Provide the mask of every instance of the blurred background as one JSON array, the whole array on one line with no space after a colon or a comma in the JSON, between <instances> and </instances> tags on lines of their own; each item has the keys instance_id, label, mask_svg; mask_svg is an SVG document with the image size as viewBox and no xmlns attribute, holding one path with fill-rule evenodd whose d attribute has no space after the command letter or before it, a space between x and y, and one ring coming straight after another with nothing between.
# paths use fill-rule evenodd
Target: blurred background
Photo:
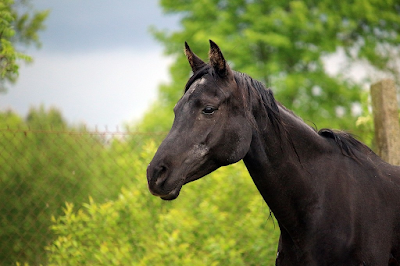
<instances>
[{"instance_id":1,"label":"blurred background","mask_svg":"<svg viewBox=\"0 0 400 266\"><path fill-rule=\"evenodd\" d=\"M142 116L149 104L156 99L157 86L162 82L168 81L168 69L171 59L163 55L162 45L152 37L149 30L150 26L170 30L178 28L178 17L164 15L156 0L146 1L77 1L52 1L40 0L36 1L26 1L27 5L16 2L16 8L21 11L27 10L50 10L49 14L43 24L44 28L37 32L41 45L34 44L27 46L22 43L18 44L19 49L33 57L33 63L20 63L18 82L8 86L7 92L0 94L0 110L12 109L24 117L32 106L57 107L70 123L83 123L90 127L98 126L99 128L120 126L125 122L136 120Z\"/></svg>"},{"instance_id":2,"label":"blurred background","mask_svg":"<svg viewBox=\"0 0 400 266\"><path fill-rule=\"evenodd\" d=\"M171 202L164 202L150 194L147 189L146 168L173 121L173 107L180 98L191 71L183 51L185 40L197 55L207 61L210 38L217 43L233 69L250 75L272 89L276 99L316 129L331 128L349 131L376 151L370 89L371 84L384 78L392 78L398 97L400 46L400 3L393 1L354 0L348 1L326 0L270 0L198 0L100 1L0 0L0 265L274 265L280 229L268 207L262 199L242 162L222 168L198 181L185 185L178 199Z\"/></svg>"}]
</instances>

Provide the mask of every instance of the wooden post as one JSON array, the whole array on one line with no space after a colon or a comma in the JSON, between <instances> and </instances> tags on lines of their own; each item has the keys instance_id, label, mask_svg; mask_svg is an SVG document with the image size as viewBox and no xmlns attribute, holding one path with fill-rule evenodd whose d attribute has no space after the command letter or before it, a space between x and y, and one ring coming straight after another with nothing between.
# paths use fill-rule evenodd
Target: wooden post
<instances>
[{"instance_id":1,"label":"wooden post","mask_svg":"<svg viewBox=\"0 0 400 266\"><path fill-rule=\"evenodd\" d=\"M385 79L371 85L371 93L375 132L375 139L377 147L377 154L382 157L383 160L395 165L400 165L400 130L397 95L394 81L389 79Z\"/></svg>"}]
</instances>

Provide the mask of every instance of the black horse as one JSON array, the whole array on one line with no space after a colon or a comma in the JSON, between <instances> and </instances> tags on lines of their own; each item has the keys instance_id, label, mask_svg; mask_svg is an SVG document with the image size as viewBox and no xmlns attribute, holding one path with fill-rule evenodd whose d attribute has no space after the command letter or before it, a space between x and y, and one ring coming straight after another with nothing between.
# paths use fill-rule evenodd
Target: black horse
<instances>
[{"instance_id":1,"label":"black horse","mask_svg":"<svg viewBox=\"0 0 400 266\"><path fill-rule=\"evenodd\" d=\"M152 194L169 201L177 198L183 185L200 178L222 166L235 163L242 159L260 193L277 219L281 232L275 265L399 265L400 259L400 167L391 165L383 161L366 146L346 133L327 129L316 131L274 99L273 92L247 75L231 70L217 45L210 40L209 64L204 62L192 52L186 43L185 52L194 74L187 83L184 94L174 108L175 119L169 134L160 146L147 170L148 185Z\"/></svg>"}]
</instances>

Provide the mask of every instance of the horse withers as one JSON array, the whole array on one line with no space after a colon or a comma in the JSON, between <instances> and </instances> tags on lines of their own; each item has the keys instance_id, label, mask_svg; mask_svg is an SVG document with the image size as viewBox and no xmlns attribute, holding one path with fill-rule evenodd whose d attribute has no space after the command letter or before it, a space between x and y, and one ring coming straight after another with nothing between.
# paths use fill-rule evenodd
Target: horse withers
<instances>
[{"instance_id":1,"label":"horse withers","mask_svg":"<svg viewBox=\"0 0 400 266\"><path fill-rule=\"evenodd\" d=\"M204 62L190 50L185 42L185 52L193 73L186 85L184 94L174 108L175 117L171 130L158 149L147 170L148 187L152 194L166 200L177 199L183 185L200 178L221 167L243 160L258 190L278 221L281 232L275 265L400 265L400 167L391 165L383 161L366 146L347 133L325 129L316 131L274 99L272 91L265 88L263 84L247 75L231 70L218 46L210 40L209 64Z\"/></svg>"}]
</instances>

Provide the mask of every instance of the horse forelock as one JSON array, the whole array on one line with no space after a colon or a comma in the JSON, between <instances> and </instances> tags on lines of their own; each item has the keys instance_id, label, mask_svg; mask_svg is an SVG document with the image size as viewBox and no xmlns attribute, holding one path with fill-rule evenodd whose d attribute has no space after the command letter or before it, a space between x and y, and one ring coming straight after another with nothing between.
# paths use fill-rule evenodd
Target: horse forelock
<instances>
[{"instance_id":1,"label":"horse forelock","mask_svg":"<svg viewBox=\"0 0 400 266\"><path fill-rule=\"evenodd\" d=\"M185 92L184 90L185 94L187 91L193 83L204 76L204 75L209 74L212 69L210 66L210 65L207 64L202 68L194 73L193 74L189 79L185 86Z\"/></svg>"}]
</instances>

